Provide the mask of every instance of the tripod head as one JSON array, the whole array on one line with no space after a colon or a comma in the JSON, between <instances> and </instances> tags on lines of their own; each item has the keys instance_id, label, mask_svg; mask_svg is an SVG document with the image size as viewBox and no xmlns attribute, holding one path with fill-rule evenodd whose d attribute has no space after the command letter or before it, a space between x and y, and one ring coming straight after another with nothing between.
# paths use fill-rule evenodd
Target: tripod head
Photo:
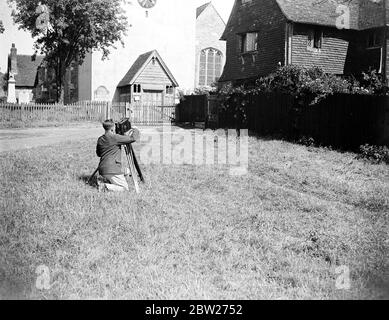
<instances>
[{"instance_id":1,"label":"tripod head","mask_svg":"<svg viewBox=\"0 0 389 320\"><path fill-rule=\"evenodd\" d=\"M132 129L132 125L129 118L125 118L123 119L117 123L115 123L116 134L121 135L125 135Z\"/></svg>"},{"instance_id":2,"label":"tripod head","mask_svg":"<svg viewBox=\"0 0 389 320\"><path fill-rule=\"evenodd\" d=\"M121 135L128 135L129 132L131 132L131 135L137 143L140 139L140 132L138 128L134 127L133 128L129 118L125 118L120 121L121 122L115 123L116 134Z\"/></svg>"}]
</instances>

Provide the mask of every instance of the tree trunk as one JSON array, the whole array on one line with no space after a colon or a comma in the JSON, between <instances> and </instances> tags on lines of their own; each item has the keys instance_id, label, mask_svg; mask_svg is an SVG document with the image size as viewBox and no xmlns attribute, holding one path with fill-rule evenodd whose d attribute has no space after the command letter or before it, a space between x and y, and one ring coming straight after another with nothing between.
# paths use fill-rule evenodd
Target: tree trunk
<instances>
[{"instance_id":1,"label":"tree trunk","mask_svg":"<svg viewBox=\"0 0 389 320\"><path fill-rule=\"evenodd\" d=\"M64 104L65 90L64 86L65 82L66 69L61 61L58 61L57 63L56 70L56 74L57 94L57 103L62 104Z\"/></svg>"},{"instance_id":2,"label":"tree trunk","mask_svg":"<svg viewBox=\"0 0 389 320\"><path fill-rule=\"evenodd\" d=\"M64 104L65 88L64 89L65 82L66 70L66 66L64 62L62 61L61 60L60 67L60 89L59 102L60 104Z\"/></svg>"},{"instance_id":3,"label":"tree trunk","mask_svg":"<svg viewBox=\"0 0 389 320\"><path fill-rule=\"evenodd\" d=\"M63 105L64 103L64 98L65 92L64 85L62 84L60 89L59 96L59 100L58 102Z\"/></svg>"}]
</instances>

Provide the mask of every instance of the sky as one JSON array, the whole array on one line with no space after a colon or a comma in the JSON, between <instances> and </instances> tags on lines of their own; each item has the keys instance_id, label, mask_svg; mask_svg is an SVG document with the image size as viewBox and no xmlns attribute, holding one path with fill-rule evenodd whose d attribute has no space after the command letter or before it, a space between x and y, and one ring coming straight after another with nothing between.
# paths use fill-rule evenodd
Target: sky
<instances>
[{"instance_id":1,"label":"sky","mask_svg":"<svg viewBox=\"0 0 389 320\"><path fill-rule=\"evenodd\" d=\"M18 30L17 26L12 23L11 10L7 4L7 0L0 0L0 20L2 20L6 31L2 34L0 34L0 72L5 73L7 70L7 59L12 43L17 43L18 54L33 54L33 40L30 35L31 34ZM212 3L219 12L223 19L227 22L233 6L234 0L213 0ZM182 0L185 1L193 1L198 7L209 1L205 0ZM157 0L161 2L165 0Z\"/></svg>"}]
</instances>

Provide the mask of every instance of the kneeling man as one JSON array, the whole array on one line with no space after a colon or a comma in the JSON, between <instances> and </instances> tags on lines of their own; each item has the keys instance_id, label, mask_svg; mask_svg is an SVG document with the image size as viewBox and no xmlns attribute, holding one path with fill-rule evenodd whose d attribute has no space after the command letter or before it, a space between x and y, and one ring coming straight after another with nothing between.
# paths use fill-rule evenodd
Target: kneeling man
<instances>
[{"instance_id":1,"label":"kneeling man","mask_svg":"<svg viewBox=\"0 0 389 320\"><path fill-rule=\"evenodd\" d=\"M115 123L111 120L106 120L103 124L105 134L98 139L97 147L96 150L97 156L101 158L99 166L99 173L108 183L99 183L99 191L107 191L117 192L130 191L125 176L122 171L122 156L121 147L135 142L136 141L133 137L131 130L127 136L123 136L115 134Z\"/></svg>"}]
</instances>

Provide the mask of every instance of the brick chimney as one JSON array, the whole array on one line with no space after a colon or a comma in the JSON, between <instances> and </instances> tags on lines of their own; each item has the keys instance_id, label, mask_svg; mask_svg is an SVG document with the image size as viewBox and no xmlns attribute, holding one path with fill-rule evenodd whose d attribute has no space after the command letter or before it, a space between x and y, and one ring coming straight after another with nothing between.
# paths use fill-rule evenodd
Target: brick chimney
<instances>
[{"instance_id":1,"label":"brick chimney","mask_svg":"<svg viewBox=\"0 0 389 320\"><path fill-rule=\"evenodd\" d=\"M18 73L17 62L17 50L15 44L13 43L10 51L9 60L9 72L16 74Z\"/></svg>"}]
</instances>

